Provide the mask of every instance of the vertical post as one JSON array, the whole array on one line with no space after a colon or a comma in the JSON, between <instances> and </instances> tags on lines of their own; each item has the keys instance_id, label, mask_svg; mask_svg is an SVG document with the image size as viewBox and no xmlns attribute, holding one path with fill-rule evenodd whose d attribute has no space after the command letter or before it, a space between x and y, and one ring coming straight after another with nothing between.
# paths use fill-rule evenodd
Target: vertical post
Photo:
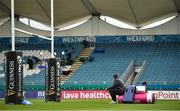
<instances>
[{"instance_id":1,"label":"vertical post","mask_svg":"<svg viewBox=\"0 0 180 111\"><path fill-rule=\"evenodd\" d=\"M11 0L11 41L12 45L11 43L12 47L12 51L15 51L15 32L14 19L14 0Z\"/></svg>"},{"instance_id":2,"label":"vertical post","mask_svg":"<svg viewBox=\"0 0 180 111\"><path fill-rule=\"evenodd\" d=\"M54 0L51 0L51 57L54 58Z\"/></svg>"}]
</instances>

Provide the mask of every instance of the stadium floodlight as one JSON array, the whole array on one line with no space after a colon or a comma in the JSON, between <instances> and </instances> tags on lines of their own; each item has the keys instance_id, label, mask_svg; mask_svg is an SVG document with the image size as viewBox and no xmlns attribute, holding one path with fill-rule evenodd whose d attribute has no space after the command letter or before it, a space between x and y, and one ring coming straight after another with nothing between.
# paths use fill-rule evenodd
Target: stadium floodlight
<instances>
[{"instance_id":1,"label":"stadium floodlight","mask_svg":"<svg viewBox=\"0 0 180 111\"><path fill-rule=\"evenodd\" d=\"M64 51L60 52L63 54L61 55L65 55L65 52Z\"/></svg>"},{"instance_id":2,"label":"stadium floodlight","mask_svg":"<svg viewBox=\"0 0 180 111\"><path fill-rule=\"evenodd\" d=\"M39 54L42 56L43 54L42 50Z\"/></svg>"},{"instance_id":3,"label":"stadium floodlight","mask_svg":"<svg viewBox=\"0 0 180 111\"><path fill-rule=\"evenodd\" d=\"M54 53L55 57L57 54L55 51Z\"/></svg>"}]
</instances>

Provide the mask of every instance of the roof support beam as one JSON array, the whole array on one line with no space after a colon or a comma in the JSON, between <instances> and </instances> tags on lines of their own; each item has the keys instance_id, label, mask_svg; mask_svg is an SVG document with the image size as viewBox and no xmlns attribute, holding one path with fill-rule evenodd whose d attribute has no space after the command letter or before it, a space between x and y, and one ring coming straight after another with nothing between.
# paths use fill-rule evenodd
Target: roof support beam
<instances>
[{"instance_id":1,"label":"roof support beam","mask_svg":"<svg viewBox=\"0 0 180 111\"><path fill-rule=\"evenodd\" d=\"M0 9L2 9L7 15L11 15L11 9L8 8L5 4L0 1Z\"/></svg>"},{"instance_id":2,"label":"roof support beam","mask_svg":"<svg viewBox=\"0 0 180 111\"><path fill-rule=\"evenodd\" d=\"M41 8L47 16L49 20L51 20L51 16L49 15L47 11L43 6L39 0L36 0L37 3Z\"/></svg>"},{"instance_id":3,"label":"roof support beam","mask_svg":"<svg viewBox=\"0 0 180 111\"><path fill-rule=\"evenodd\" d=\"M4 3L0 1L0 9L2 9L7 15L11 17L11 9L7 7ZM14 13L14 17L17 18L21 17L17 14L15 13Z\"/></svg>"},{"instance_id":4,"label":"roof support beam","mask_svg":"<svg viewBox=\"0 0 180 111\"><path fill-rule=\"evenodd\" d=\"M138 25L138 23L136 15L134 11L131 3L130 0L128 0L128 3L131 10L133 16L136 24L136 28L140 28Z\"/></svg>"},{"instance_id":5,"label":"roof support beam","mask_svg":"<svg viewBox=\"0 0 180 111\"><path fill-rule=\"evenodd\" d=\"M81 0L82 3L92 16L100 16L100 14L91 3L89 0Z\"/></svg>"},{"instance_id":6,"label":"roof support beam","mask_svg":"<svg viewBox=\"0 0 180 111\"><path fill-rule=\"evenodd\" d=\"M178 13L180 13L180 1L178 0L173 0L175 6Z\"/></svg>"}]
</instances>

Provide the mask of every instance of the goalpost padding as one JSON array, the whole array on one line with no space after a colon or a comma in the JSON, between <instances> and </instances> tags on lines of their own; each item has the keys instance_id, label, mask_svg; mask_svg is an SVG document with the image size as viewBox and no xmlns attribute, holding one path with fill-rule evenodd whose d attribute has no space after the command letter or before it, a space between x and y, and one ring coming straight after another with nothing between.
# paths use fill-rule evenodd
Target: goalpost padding
<instances>
[{"instance_id":1,"label":"goalpost padding","mask_svg":"<svg viewBox=\"0 0 180 111\"><path fill-rule=\"evenodd\" d=\"M23 53L22 52L10 51L11 52L6 52L5 55L5 81L6 85L5 92L5 104L21 104L21 103L23 100L23 62L22 57Z\"/></svg>"},{"instance_id":2,"label":"goalpost padding","mask_svg":"<svg viewBox=\"0 0 180 111\"><path fill-rule=\"evenodd\" d=\"M55 58L51 58L47 60L46 61L45 66L46 64L45 79L45 100L48 101L60 101L60 96L59 94L60 90L59 86L60 87L60 62Z\"/></svg>"}]
</instances>

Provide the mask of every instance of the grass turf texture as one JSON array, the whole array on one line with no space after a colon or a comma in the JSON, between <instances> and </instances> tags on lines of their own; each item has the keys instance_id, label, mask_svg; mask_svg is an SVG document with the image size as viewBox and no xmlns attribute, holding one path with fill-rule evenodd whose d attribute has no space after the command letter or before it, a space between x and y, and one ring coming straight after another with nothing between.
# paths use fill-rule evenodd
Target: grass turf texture
<instances>
[{"instance_id":1,"label":"grass turf texture","mask_svg":"<svg viewBox=\"0 0 180 111\"><path fill-rule=\"evenodd\" d=\"M150 110L169 110L167 111L174 110L180 110L180 100L157 100L155 104L109 104L110 100L105 99L107 100L99 99L101 100L91 99L73 100L62 100L60 103L56 102L44 102L44 99L27 99L34 104L30 105L10 105L4 104L4 100L0 100L0 110L38 110L145 110L143 111Z\"/></svg>"}]
</instances>

